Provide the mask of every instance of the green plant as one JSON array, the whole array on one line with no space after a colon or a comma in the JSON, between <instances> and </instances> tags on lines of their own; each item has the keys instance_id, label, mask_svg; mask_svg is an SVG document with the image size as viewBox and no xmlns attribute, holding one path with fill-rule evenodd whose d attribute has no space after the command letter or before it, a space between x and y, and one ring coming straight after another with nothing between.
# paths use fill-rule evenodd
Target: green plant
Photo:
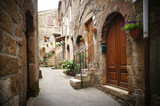
<instances>
[{"instance_id":1,"label":"green plant","mask_svg":"<svg viewBox=\"0 0 160 106\"><path fill-rule=\"evenodd\" d=\"M78 74L80 73L80 69L84 69L86 66L86 59L87 57L85 53L83 52L79 53L76 53L76 57L77 59L78 60L74 61L74 69L77 75ZM80 66L81 63L81 68ZM80 59L80 57L81 57L81 58ZM80 60L81 60L81 61L80 62Z\"/></svg>"},{"instance_id":2,"label":"green plant","mask_svg":"<svg viewBox=\"0 0 160 106\"><path fill-rule=\"evenodd\" d=\"M53 42L51 40L50 44L53 45Z\"/></svg>"},{"instance_id":3,"label":"green plant","mask_svg":"<svg viewBox=\"0 0 160 106\"><path fill-rule=\"evenodd\" d=\"M74 65L73 61L71 61L65 60L61 62L62 66L61 67L65 69L67 70L63 72L66 74L69 75L75 75L74 69Z\"/></svg>"},{"instance_id":4,"label":"green plant","mask_svg":"<svg viewBox=\"0 0 160 106\"><path fill-rule=\"evenodd\" d=\"M48 64L46 60L46 56L44 56L43 59L43 63L45 67L48 67Z\"/></svg>"},{"instance_id":5,"label":"green plant","mask_svg":"<svg viewBox=\"0 0 160 106\"><path fill-rule=\"evenodd\" d=\"M61 43L60 42L56 42L55 47L61 46Z\"/></svg>"},{"instance_id":6,"label":"green plant","mask_svg":"<svg viewBox=\"0 0 160 106\"><path fill-rule=\"evenodd\" d=\"M121 27L122 31L126 31L124 30L129 31L130 31L140 28L140 21L128 21L128 20L124 23L122 23L122 29Z\"/></svg>"}]
</instances>

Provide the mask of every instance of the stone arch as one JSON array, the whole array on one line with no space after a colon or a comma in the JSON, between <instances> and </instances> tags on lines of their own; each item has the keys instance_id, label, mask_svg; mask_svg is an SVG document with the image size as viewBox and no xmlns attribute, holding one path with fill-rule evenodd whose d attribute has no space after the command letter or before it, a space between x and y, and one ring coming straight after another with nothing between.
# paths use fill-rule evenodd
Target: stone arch
<instances>
[{"instance_id":1,"label":"stone arch","mask_svg":"<svg viewBox=\"0 0 160 106\"><path fill-rule=\"evenodd\" d=\"M105 11L102 15L100 21L101 19L100 23L100 27L99 25L98 30L97 37L98 35L98 41L102 41L103 29L104 31L105 26L108 26L106 25L110 23L106 21L108 21L114 17L115 14L116 16L116 13L120 13L124 18L125 22L127 20L134 20L136 16L135 12L130 2L125 2L122 1L118 2L113 2Z\"/></svg>"},{"instance_id":2,"label":"stone arch","mask_svg":"<svg viewBox=\"0 0 160 106\"><path fill-rule=\"evenodd\" d=\"M100 51L101 49L101 42L102 44L105 40L106 34L110 21L118 14L121 14L123 16L124 20L124 21L129 20L135 20L136 16L134 9L131 4L132 3L128 2L118 1L120 2L115 2L111 3L107 9L106 9L102 15L100 20L100 24L98 28L97 37L97 46L99 49L100 47L98 55L100 56L99 61L98 59L100 66L100 72L101 74L99 80L100 80L100 84L106 84L107 80L106 82L107 77L106 75L106 71L103 70L106 70L106 55ZM127 50L127 66L132 64L134 63L128 63L128 59L131 58L128 56L133 55L133 46L131 46L135 43L133 41L127 33L127 48L126 46ZM133 89L131 87L133 86L133 82L129 78L128 81L128 89L129 93L133 92ZM128 72L129 75L133 70L130 68L129 70L127 67Z\"/></svg>"}]
</instances>

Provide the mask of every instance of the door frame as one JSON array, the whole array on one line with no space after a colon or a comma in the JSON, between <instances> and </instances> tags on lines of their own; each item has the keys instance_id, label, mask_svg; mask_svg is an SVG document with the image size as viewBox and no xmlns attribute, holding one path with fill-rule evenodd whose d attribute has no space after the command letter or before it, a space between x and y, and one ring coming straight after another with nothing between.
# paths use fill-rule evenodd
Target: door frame
<instances>
[{"instance_id":1,"label":"door frame","mask_svg":"<svg viewBox=\"0 0 160 106\"><path fill-rule=\"evenodd\" d=\"M111 20L108 26L108 28L106 32L106 45L107 47L107 42L108 44L107 40L110 35L108 35L109 32L108 31L113 29L114 31L115 29L116 33L115 33L111 36L115 36L115 37L111 39L114 39L115 43L114 41L115 45L115 52L114 50L115 54L115 64L114 62L115 68L110 70L113 70L111 71L110 72L114 71L112 72L116 72L116 79L118 80L114 80L111 82L109 82L109 71L108 59L107 55L108 57L108 52L106 54L106 63L107 61L106 65L107 69L106 67L107 73L106 71L107 80L106 78L107 82L105 82L109 85L113 86L127 90L128 88L128 79L127 81L127 83L121 80L121 71L123 76L122 80L123 78L126 79L127 79L127 78L126 74L128 75L127 67L127 53L122 56L125 56L126 58L123 60L126 60L125 65L124 67L123 64L121 64L121 57L120 53L121 55L120 45L122 38L123 38L125 39L122 41L125 41L125 48L126 49L126 46L127 40L126 42L127 37L126 36L125 38L126 34L127 33L121 32L120 26L119 26L121 21L124 21L124 19L122 15L120 14L116 14ZM123 37L122 36L121 38L121 34L125 36ZM123 66L123 70L122 67L122 65ZM112 29L110 29L111 27ZM108 51L108 50L106 47L107 50ZM125 50L125 52L127 51Z\"/></svg>"}]
</instances>

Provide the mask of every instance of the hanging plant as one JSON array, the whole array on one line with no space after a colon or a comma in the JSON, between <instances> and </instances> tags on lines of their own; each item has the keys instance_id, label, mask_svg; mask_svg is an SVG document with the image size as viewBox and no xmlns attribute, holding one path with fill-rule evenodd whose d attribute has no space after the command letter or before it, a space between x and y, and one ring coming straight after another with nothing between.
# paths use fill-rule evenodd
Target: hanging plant
<instances>
[{"instance_id":1,"label":"hanging plant","mask_svg":"<svg viewBox=\"0 0 160 106\"><path fill-rule=\"evenodd\" d=\"M80 41L84 42L84 38L80 38Z\"/></svg>"},{"instance_id":2,"label":"hanging plant","mask_svg":"<svg viewBox=\"0 0 160 106\"><path fill-rule=\"evenodd\" d=\"M140 25L140 21L128 21L128 20L124 23L122 23L122 29L121 27L122 31L129 31L130 35L134 40L138 38L139 38L141 32Z\"/></svg>"},{"instance_id":3,"label":"hanging plant","mask_svg":"<svg viewBox=\"0 0 160 106\"><path fill-rule=\"evenodd\" d=\"M95 28L93 28L92 31L95 35L97 33L97 29Z\"/></svg>"}]
</instances>

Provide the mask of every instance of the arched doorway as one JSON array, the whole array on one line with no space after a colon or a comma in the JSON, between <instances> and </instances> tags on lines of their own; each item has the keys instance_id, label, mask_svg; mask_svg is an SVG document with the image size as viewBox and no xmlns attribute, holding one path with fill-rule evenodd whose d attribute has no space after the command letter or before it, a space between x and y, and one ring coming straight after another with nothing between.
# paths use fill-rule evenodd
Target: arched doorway
<instances>
[{"instance_id":1,"label":"arched doorway","mask_svg":"<svg viewBox=\"0 0 160 106\"><path fill-rule=\"evenodd\" d=\"M120 14L118 14L114 16L114 17L111 21L108 27L108 29L106 35L107 55L106 53L107 65L107 84L112 85L117 87L126 89L128 88L128 84L127 75L128 75L127 68L127 63L126 46L126 34L125 32L121 30L121 26L122 22L124 22L123 16Z\"/></svg>"}]
</instances>

